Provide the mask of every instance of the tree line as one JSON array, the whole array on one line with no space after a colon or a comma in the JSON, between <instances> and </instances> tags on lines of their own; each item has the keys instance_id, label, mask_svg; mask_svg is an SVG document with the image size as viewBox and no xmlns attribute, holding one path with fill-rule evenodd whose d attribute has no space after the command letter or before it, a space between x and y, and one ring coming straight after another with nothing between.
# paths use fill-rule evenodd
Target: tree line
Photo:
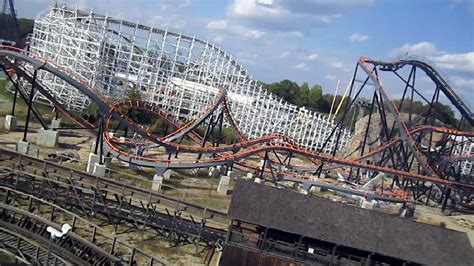
<instances>
[{"instance_id":1,"label":"tree line","mask_svg":"<svg viewBox=\"0 0 474 266\"><path fill-rule=\"evenodd\" d=\"M303 106L309 109L328 114L330 111L334 95L327 93L323 95L323 89L321 85L317 84L310 88L308 82L304 82L300 87L297 83L287 79L281 81L268 84L263 84L263 86L267 91L271 92L286 101L295 105L299 106ZM339 103L343 96L337 95L336 98L336 102Z\"/></svg>"},{"instance_id":2,"label":"tree line","mask_svg":"<svg viewBox=\"0 0 474 266\"><path fill-rule=\"evenodd\" d=\"M328 93L324 93L322 86L318 84L314 85L310 88L308 82L304 82L301 86L290 80L286 79L281 81L267 84L263 83L263 87L268 91L271 92L286 101L300 107L304 106L308 109L322 113L329 114L334 97L335 97L333 113L343 98L341 95L335 95ZM426 115L429 111L429 116L438 120L448 125L455 126L459 126L459 120L455 117L455 113L450 106L438 102L430 109L429 104L418 101L414 101L411 104L410 101L406 100L400 105L401 100L399 99L393 101L400 112L408 113L411 112L418 115ZM342 107L351 102L351 98L345 97ZM340 118L343 110L340 110L336 119ZM469 127L465 125L463 128Z\"/></svg>"}]
</instances>

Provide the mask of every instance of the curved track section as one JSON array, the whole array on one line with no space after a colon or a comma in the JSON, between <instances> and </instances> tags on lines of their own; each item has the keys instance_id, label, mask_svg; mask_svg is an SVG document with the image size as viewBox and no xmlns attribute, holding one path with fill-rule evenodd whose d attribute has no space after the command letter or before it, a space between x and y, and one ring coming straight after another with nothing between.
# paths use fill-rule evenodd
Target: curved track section
<instances>
[{"instance_id":1,"label":"curved track section","mask_svg":"<svg viewBox=\"0 0 474 266\"><path fill-rule=\"evenodd\" d=\"M378 66L380 70L385 71L395 71L405 66L406 65L415 66L423 70L435 83L443 92L452 104L459 110L461 114L470 124L474 126L474 115L472 112L464 102L457 94L455 91L444 79L435 69L426 63L418 60L402 60L391 62L371 60L371 59L364 58L362 61Z\"/></svg>"},{"instance_id":2,"label":"curved track section","mask_svg":"<svg viewBox=\"0 0 474 266\"><path fill-rule=\"evenodd\" d=\"M279 134L273 134L240 142L235 144L219 146L196 146L184 145L169 141L169 138L177 139L192 133L193 129L204 121L222 105L225 113L230 118L230 122L239 132L232 119L232 114L226 107L225 93L224 89L206 109L201 112L202 116L189 122L173 133L164 138L156 136L128 118L119 109L123 107L145 109L166 117L165 113L158 105L139 101L128 101L110 105L95 91L77 80L72 73L66 74L50 63L17 52L1 49L0 55L4 63L15 70L17 74L32 82L34 74L23 66L24 63L31 64L33 71L46 71L57 76L75 88L98 105L101 113L106 121L113 119L119 122L138 134L144 139L147 145L152 144L164 147L169 157L164 158L151 154L137 155L126 149L131 142L120 143L120 140L111 138L107 132L107 126L103 130L104 146L108 152L119 159L140 165L151 167L159 167L167 169L178 168L194 168L233 164L255 155L270 152L287 152L301 155L319 162L359 169L364 169L372 171L406 178L417 181L430 182L451 188L472 190L474 185L451 180L442 179L432 175L424 175L366 163L349 160L305 149L286 136ZM38 80L36 86L40 92L54 103L57 109L65 113L79 124L94 132L94 127L86 121L76 115L58 102ZM192 154L219 154L219 156L194 159L171 158L171 153L184 152ZM416 147L412 144L409 130L399 121L400 126L404 129L400 137L414 153L423 159ZM426 161L420 160L425 163L426 168L432 172ZM377 78L373 77L374 83L377 82ZM395 107L392 112L396 113ZM372 73L367 69L368 74Z\"/></svg>"},{"instance_id":3,"label":"curved track section","mask_svg":"<svg viewBox=\"0 0 474 266\"><path fill-rule=\"evenodd\" d=\"M19 192L6 187L0 187L1 194L4 201L11 204L0 203L1 215L1 221L2 227L27 236L34 239L42 244L43 248L48 246L49 233L46 231L46 227L50 226L59 230L61 226L53 221L47 219L40 216L37 211L36 203L46 203L38 198L31 197L30 195ZM71 232L67 234L61 239L53 239L51 247L53 252L59 257L79 265L90 264L98 265L101 264L114 264L124 262L118 257L111 254L77 234L79 228L73 228ZM28 206L28 202L31 198L32 204L29 209L25 210L13 206L20 204ZM62 209L58 206L48 203L51 207L61 213ZM74 223L67 221L69 223L74 227Z\"/></svg>"},{"instance_id":4,"label":"curved track section","mask_svg":"<svg viewBox=\"0 0 474 266\"><path fill-rule=\"evenodd\" d=\"M19 233L13 231L6 228L0 228L0 251L8 255L13 257L17 260L25 264L34 264L38 265L47 264L48 257L48 252L47 248L43 246L38 242L31 239ZM73 265L53 252L49 254L50 260L51 262L55 262L56 265Z\"/></svg>"}]
</instances>

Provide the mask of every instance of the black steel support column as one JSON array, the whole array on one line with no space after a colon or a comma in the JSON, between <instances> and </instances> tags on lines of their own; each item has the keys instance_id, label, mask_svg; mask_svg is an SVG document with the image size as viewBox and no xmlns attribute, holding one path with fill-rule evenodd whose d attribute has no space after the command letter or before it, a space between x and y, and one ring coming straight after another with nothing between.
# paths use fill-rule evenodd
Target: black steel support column
<instances>
[{"instance_id":1,"label":"black steel support column","mask_svg":"<svg viewBox=\"0 0 474 266\"><path fill-rule=\"evenodd\" d=\"M268 157L268 151L265 151L265 153L262 166L260 175L260 179L264 178L263 177L264 171L267 163Z\"/></svg>"},{"instance_id":2,"label":"black steel support column","mask_svg":"<svg viewBox=\"0 0 474 266\"><path fill-rule=\"evenodd\" d=\"M35 89L37 75L38 69L35 69L34 71L32 83L28 105L27 115L24 130L23 141L27 142L26 141L27 139L27 135L29 124L31 110L34 96L34 87Z\"/></svg>"},{"instance_id":3,"label":"black steel support column","mask_svg":"<svg viewBox=\"0 0 474 266\"><path fill-rule=\"evenodd\" d=\"M100 150L99 157L99 165L103 165L104 163L104 153L103 146L104 136L103 138L104 132L104 121L102 116L101 116L100 120L99 124L100 123L99 127L101 128L100 132L102 133L99 135L100 141L99 146Z\"/></svg>"},{"instance_id":4,"label":"black steel support column","mask_svg":"<svg viewBox=\"0 0 474 266\"><path fill-rule=\"evenodd\" d=\"M4 65L2 63L2 69L12 83L15 88L14 96L13 98L13 102L11 114L13 117L15 113L16 103L18 95L18 88L16 83L14 83L14 82L9 74L6 69Z\"/></svg>"}]
</instances>

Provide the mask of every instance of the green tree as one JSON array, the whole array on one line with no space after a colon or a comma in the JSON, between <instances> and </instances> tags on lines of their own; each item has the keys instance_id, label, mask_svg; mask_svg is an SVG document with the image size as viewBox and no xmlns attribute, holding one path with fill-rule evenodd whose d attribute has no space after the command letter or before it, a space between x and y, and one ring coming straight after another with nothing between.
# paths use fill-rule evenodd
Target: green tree
<instances>
[{"instance_id":1,"label":"green tree","mask_svg":"<svg viewBox=\"0 0 474 266\"><path fill-rule=\"evenodd\" d=\"M304 82L299 89L297 94L296 97L295 104L299 106L310 106L310 90L308 82Z\"/></svg>"},{"instance_id":2,"label":"green tree","mask_svg":"<svg viewBox=\"0 0 474 266\"><path fill-rule=\"evenodd\" d=\"M19 31L19 35L20 39L22 39L26 37L29 34L33 32L34 24L34 20L23 18L19 18L18 21Z\"/></svg>"},{"instance_id":3,"label":"green tree","mask_svg":"<svg viewBox=\"0 0 474 266\"><path fill-rule=\"evenodd\" d=\"M126 99L133 100L141 100L141 96L140 91L135 88L133 88L129 90L128 89Z\"/></svg>"},{"instance_id":4,"label":"green tree","mask_svg":"<svg viewBox=\"0 0 474 266\"><path fill-rule=\"evenodd\" d=\"M265 88L269 91L284 99L286 101L291 103L296 104L300 90L300 88L297 83L294 82L287 79L283 80L284 81L269 84L265 85Z\"/></svg>"},{"instance_id":5,"label":"green tree","mask_svg":"<svg viewBox=\"0 0 474 266\"><path fill-rule=\"evenodd\" d=\"M314 85L311 89L309 93L309 106L319 111L321 111L324 99L323 98L323 91L321 85Z\"/></svg>"},{"instance_id":6,"label":"green tree","mask_svg":"<svg viewBox=\"0 0 474 266\"><path fill-rule=\"evenodd\" d=\"M137 122L141 124L148 124L152 123L152 117L153 117L152 113L148 112L144 110L139 110L131 108L126 111L123 112L126 113L128 117ZM141 100L141 95L138 89L134 88L132 88L127 91L127 96L124 98L127 100Z\"/></svg>"}]
</instances>

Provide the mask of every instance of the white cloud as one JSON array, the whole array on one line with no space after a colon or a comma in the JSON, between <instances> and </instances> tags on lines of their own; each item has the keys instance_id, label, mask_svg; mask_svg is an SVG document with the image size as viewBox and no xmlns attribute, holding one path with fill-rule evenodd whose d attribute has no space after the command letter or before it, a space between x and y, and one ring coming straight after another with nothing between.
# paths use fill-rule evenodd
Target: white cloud
<instances>
[{"instance_id":1,"label":"white cloud","mask_svg":"<svg viewBox=\"0 0 474 266\"><path fill-rule=\"evenodd\" d=\"M245 38L258 39L262 37L265 33L265 32L259 30L246 27L240 25L236 25L232 24L227 20L216 20L208 22L207 26L208 30L213 31L224 31L232 35L235 35L240 36Z\"/></svg>"},{"instance_id":2,"label":"white cloud","mask_svg":"<svg viewBox=\"0 0 474 266\"><path fill-rule=\"evenodd\" d=\"M308 65L305 63L300 63L294 66L296 69L307 71L309 70L309 69Z\"/></svg>"},{"instance_id":3,"label":"white cloud","mask_svg":"<svg viewBox=\"0 0 474 266\"><path fill-rule=\"evenodd\" d=\"M280 58L282 59L288 57L290 54L290 52L288 51L286 51L284 52L279 55L279 59Z\"/></svg>"},{"instance_id":4,"label":"white cloud","mask_svg":"<svg viewBox=\"0 0 474 266\"><path fill-rule=\"evenodd\" d=\"M308 60L313 61L317 59L318 58L318 54L314 53L313 53L307 56L307 58Z\"/></svg>"},{"instance_id":5,"label":"white cloud","mask_svg":"<svg viewBox=\"0 0 474 266\"><path fill-rule=\"evenodd\" d=\"M147 25L148 24L162 28L166 28L183 29L187 24L185 20L179 15L175 14L170 14L172 15L158 15L151 17L152 18L147 21Z\"/></svg>"},{"instance_id":6,"label":"white cloud","mask_svg":"<svg viewBox=\"0 0 474 266\"><path fill-rule=\"evenodd\" d=\"M270 5L271 5L275 2L272 0L257 0L257 3L259 4Z\"/></svg>"},{"instance_id":7,"label":"white cloud","mask_svg":"<svg viewBox=\"0 0 474 266\"><path fill-rule=\"evenodd\" d=\"M238 61L247 65L256 65L258 56L257 54L252 54L245 51L241 51L236 54L236 58L238 58Z\"/></svg>"},{"instance_id":8,"label":"white cloud","mask_svg":"<svg viewBox=\"0 0 474 266\"><path fill-rule=\"evenodd\" d=\"M474 73L474 52L466 52L468 53L454 54L448 54L446 53L439 56L431 56L430 59L432 61L440 68L445 69L457 71L461 71Z\"/></svg>"},{"instance_id":9,"label":"white cloud","mask_svg":"<svg viewBox=\"0 0 474 266\"><path fill-rule=\"evenodd\" d=\"M367 40L368 39L368 35L363 35L356 33L355 33L351 35L350 40L352 42L362 42Z\"/></svg>"},{"instance_id":10,"label":"white cloud","mask_svg":"<svg viewBox=\"0 0 474 266\"><path fill-rule=\"evenodd\" d=\"M229 10L230 14L234 16L245 17L284 17L289 15L289 12L275 5L273 5L273 1L264 1L267 3L262 3L261 1L249 0L234 0L234 2L230 5Z\"/></svg>"},{"instance_id":11,"label":"white cloud","mask_svg":"<svg viewBox=\"0 0 474 266\"><path fill-rule=\"evenodd\" d=\"M304 33L300 31L290 31L285 33L289 36L298 37L300 38L304 36Z\"/></svg>"},{"instance_id":12,"label":"white cloud","mask_svg":"<svg viewBox=\"0 0 474 266\"><path fill-rule=\"evenodd\" d=\"M309 31L317 25L331 23L340 17L344 13L353 12L358 9L371 5L376 0L333 0L331 1L325 0L233 0L227 9L227 15L238 23L243 25L247 25L258 28L264 29L264 31L298 31L302 32Z\"/></svg>"},{"instance_id":13,"label":"white cloud","mask_svg":"<svg viewBox=\"0 0 474 266\"><path fill-rule=\"evenodd\" d=\"M185 8L191 5L191 0L163 0L159 3L160 9L160 11L165 11L170 9L179 8Z\"/></svg>"},{"instance_id":14,"label":"white cloud","mask_svg":"<svg viewBox=\"0 0 474 266\"><path fill-rule=\"evenodd\" d=\"M408 43L403 46L403 47L395 49L392 52L393 55L403 55L407 54L410 55L423 56L432 55L436 53L437 49L435 45L429 42L419 42L421 43L412 44Z\"/></svg>"},{"instance_id":15,"label":"white cloud","mask_svg":"<svg viewBox=\"0 0 474 266\"><path fill-rule=\"evenodd\" d=\"M411 44L409 43L400 48L394 49L391 54L392 56L397 57L403 57L405 56L418 58L421 57L421 59L429 62L433 62L436 67L442 69L461 72L474 73L474 51L463 53L448 53L443 51L439 51L436 46L432 43L428 42L419 42L421 43Z\"/></svg>"},{"instance_id":16,"label":"white cloud","mask_svg":"<svg viewBox=\"0 0 474 266\"><path fill-rule=\"evenodd\" d=\"M332 63L331 62L330 66L337 69L341 69L345 68L345 64L341 62L337 61Z\"/></svg>"},{"instance_id":17,"label":"white cloud","mask_svg":"<svg viewBox=\"0 0 474 266\"><path fill-rule=\"evenodd\" d=\"M243 36L248 38L252 38L257 39L261 37L265 34L265 32L253 29L249 29L244 32L243 31Z\"/></svg>"},{"instance_id":18,"label":"white cloud","mask_svg":"<svg viewBox=\"0 0 474 266\"><path fill-rule=\"evenodd\" d=\"M331 80L335 80L336 78L336 76L328 74L325 76L326 79Z\"/></svg>"},{"instance_id":19,"label":"white cloud","mask_svg":"<svg viewBox=\"0 0 474 266\"><path fill-rule=\"evenodd\" d=\"M229 24L227 20L214 20L216 21L211 21L207 24L207 28L210 30L220 30L227 29Z\"/></svg>"},{"instance_id":20,"label":"white cloud","mask_svg":"<svg viewBox=\"0 0 474 266\"><path fill-rule=\"evenodd\" d=\"M455 76L455 77L450 78L451 83L452 82L455 87L470 88L474 87L474 79L464 78Z\"/></svg>"},{"instance_id":21,"label":"white cloud","mask_svg":"<svg viewBox=\"0 0 474 266\"><path fill-rule=\"evenodd\" d=\"M213 38L214 43L215 42L220 43L224 41L225 37L222 35L220 35Z\"/></svg>"}]
</instances>

